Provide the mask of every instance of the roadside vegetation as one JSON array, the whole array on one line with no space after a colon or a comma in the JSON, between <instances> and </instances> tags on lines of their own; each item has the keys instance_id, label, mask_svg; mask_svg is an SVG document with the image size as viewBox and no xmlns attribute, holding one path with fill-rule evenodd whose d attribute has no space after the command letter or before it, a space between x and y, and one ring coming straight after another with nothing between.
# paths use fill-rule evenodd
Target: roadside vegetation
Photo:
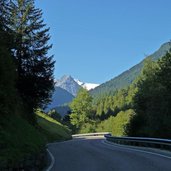
<instances>
[{"instance_id":1,"label":"roadside vegetation","mask_svg":"<svg viewBox=\"0 0 171 171\"><path fill-rule=\"evenodd\" d=\"M101 122L97 125L96 131L98 132L102 132L104 131L112 133L112 135L117 136L123 136L127 135L125 133L125 129L126 125L130 122L130 120L134 115L135 114L133 110L131 109L125 111L121 111L116 115L118 116L111 116L107 119Z\"/></svg>"},{"instance_id":2,"label":"roadside vegetation","mask_svg":"<svg viewBox=\"0 0 171 171\"><path fill-rule=\"evenodd\" d=\"M37 110L36 113L37 117L37 121L40 128L41 128L41 132L45 135L48 141L48 142L61 141L67 140L71 139L71 131L67 128L69 127L65 126L58 121L54 119L46 114L39 110Z\"/></svg>"},{"instance_id":3,"label":"roadside vegetation","mask_svg":"<svg viewBox=\"0 0 171 171\"><path fill-rule=\"evenodd\" d=\"M40 111L36 111L37 122L36 126L32 126L28 121L19 116L13 115L6 116L0 120L0 147L1 145L0 154L0 168L5 170L7 168L18 168L18 169L22 168L22 165L25 165L25 167L33 167L34 169L41 170L45 166L46 162L45 147L47 143L51 142L62 141L71 139L71 134L70 130L59 122L53 119L46 114ZM36 162L39 165L35 165Z\"/></svg>"},{"instance_id":4,"label":"roadside vegetation","mask_svg":"<svg viewBox=\"0 0 171 171\"><path fill-rule=\"evenodd\" d=\"M45 163L45 158L40 158L40 154L45 152L45 148L46 140L45 136L37 129L31 125L24 119L20 118L22 117L16 116L11 115L7 117L2 117L4 118L0 120L0 151L0 170L13 169L11 168L21 169L23 164L26 168L34 167L38 170L45 166L40 163L40 160ZM39 159L39 165L35 165L36 160L38 161Z\"/></svg>"}]
</instances>

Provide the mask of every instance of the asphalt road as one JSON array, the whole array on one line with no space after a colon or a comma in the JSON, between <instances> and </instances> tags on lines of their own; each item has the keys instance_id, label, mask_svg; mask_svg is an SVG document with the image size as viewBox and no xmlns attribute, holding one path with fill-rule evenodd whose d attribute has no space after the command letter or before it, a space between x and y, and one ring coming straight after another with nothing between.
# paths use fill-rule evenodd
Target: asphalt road
<instances>
[{"instance_id":1,"label":"asphalt road","mask_svg":"<svg viewBox=\"0 0 171 171\"><path fill-rule=\"evenodd\" d=\"M114 145L106 144L103 138L95 137L83 139L76 139L66 142L50 144L48 148L54 157L55 161L51 171L171 171L171 153L157 150L138 148L127 147L118 145Z\"/></svg>"}]
</instances>

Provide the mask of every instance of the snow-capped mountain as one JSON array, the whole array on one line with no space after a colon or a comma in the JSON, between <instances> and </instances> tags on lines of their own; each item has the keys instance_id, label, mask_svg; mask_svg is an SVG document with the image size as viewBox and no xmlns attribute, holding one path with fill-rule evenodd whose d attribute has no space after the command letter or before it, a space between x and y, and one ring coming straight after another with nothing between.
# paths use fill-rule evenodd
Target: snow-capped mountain
<instances>
[{"instance_id":1,"label":"snow-capped mountain","mask_svg":"<svg viewBox=\"0 0 171 171\"><path fill-rule=\"evenodd\" d=\"M99 87L99 84L89 83L85 83L77 79L74 79L74 78L70 76L64 75L61 79L57 80L56 79L56 83L55 86L64 89L73 95L76 96L78 91L80 88L81 87L82 87L88 90L88 91L97 87L98 85Z\"/></svg>"},{"instance_id":2,"label":"snow-capped mountain","mask_svg":"<svg viewBox=\"0 0 171 171\"><path fill-rule=\"evenodd\" d=\"M64 105L62 104L70 103L77 94L78 90L82 87L88 90L94 89L95 87L99 86L98 84L88 83L81 82L81 81L70 76L65 75L60 79L56 80L55 86L55 90L52 96L52 102L48 105L47 110L58 107Z\"/></svg>"},{"instance_id":3,"label":"snow-capped mountain","mask_svg":"<svg viewBox=\"0 0 171 171\"><path fill-rule=\"evenodd\" d=\"M78 91L79 90L81 86L70 76L64 75L61 79L57 80L56 81L56 82L55 86L58 87L59 87L67 91L74 96L76 96Z\"/></svg>"},{"instance_id":4,"label":"snow-capped mountain","mask_svg":"<svg viewBox=\"0 0 171 171\"><path fill-rule=\"evenodd\" d=\"M76 82L82 87L88 90L88 91L97 87L98 85L99 87L99 84L91 83L86 83L79 81L81 80L75 79L74 78L75 82Z\"/></svg>"}]
</instances>

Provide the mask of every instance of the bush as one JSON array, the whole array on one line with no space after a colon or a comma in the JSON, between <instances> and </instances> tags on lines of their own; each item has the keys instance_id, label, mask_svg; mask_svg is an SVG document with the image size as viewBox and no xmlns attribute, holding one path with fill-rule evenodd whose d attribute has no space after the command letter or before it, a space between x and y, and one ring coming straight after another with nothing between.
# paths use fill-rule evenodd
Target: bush
<instances>
[{"instance_id":1,"label":"bush","mask_svg":"<svg viewBox=\"0 0 171 171\"><path fill-rule=\"evenodd\" d=\"M96 131L98 132L107 131L105 132L110 132L113 134L111 135L118 136L122 136L126 135L125 131L125 127L129 122L131 118L134 114L134 111L131 109L128 110L119 112L115 117L111 116L111 117L104 121L99 124L98 125Z\"/></svg>"}]
</instances>

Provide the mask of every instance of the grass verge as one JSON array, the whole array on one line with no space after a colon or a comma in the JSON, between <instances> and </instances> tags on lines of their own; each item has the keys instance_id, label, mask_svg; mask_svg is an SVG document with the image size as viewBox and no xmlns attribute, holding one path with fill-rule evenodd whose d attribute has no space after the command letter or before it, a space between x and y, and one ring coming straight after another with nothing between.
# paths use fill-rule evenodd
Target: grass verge
<instances>
[{"instance_id":1,"label":"grass verge","mask_svg":"<svg viewBox=\"0 0 171 171\"><path fill-rule=\"evenodd\" d=\"M15 115L5 116L0 119L0 170L30 170L34 169L36 171L40 171L44 167L41 163L45 164L46 157L45 148L46 144L50 142L67 140L71 138L71 133L69 129L65 126L53 119L40 112L36 112L38 125L37 128L31 125L25 120L20 117Z\"/></svg>"},{"instance_id":2,"label":"grass verge","mask_svg":"<svg viewBox=\"0 0 171 171\"><path fill-rule=\"evenodd\" d=\"M36 157L44 149L46 142L46 140L44 136L36 129L23 119L17 116L12 116L12 115L8 117L7 116L0 119L0 168L18 168L22 167L23 163L24 163L28 166L30 164L25 162L27 162L27 159L31 159L32 156Z\"/></svg>"},{"instance_id":3,"label":"grass verge","mask_svg":"<svg viewBox=\"0 0 171 171\"><path fill-rule=\"evenodd\" d=\"M41 131L46 137L48 141L48 142L61 141L67 140L71 139L71 132L67 127L63 125L59 122L48 116L40 111L38 111L36 112L38 125L40 126L41 130Z\"/></svg>"}]
</instances>

